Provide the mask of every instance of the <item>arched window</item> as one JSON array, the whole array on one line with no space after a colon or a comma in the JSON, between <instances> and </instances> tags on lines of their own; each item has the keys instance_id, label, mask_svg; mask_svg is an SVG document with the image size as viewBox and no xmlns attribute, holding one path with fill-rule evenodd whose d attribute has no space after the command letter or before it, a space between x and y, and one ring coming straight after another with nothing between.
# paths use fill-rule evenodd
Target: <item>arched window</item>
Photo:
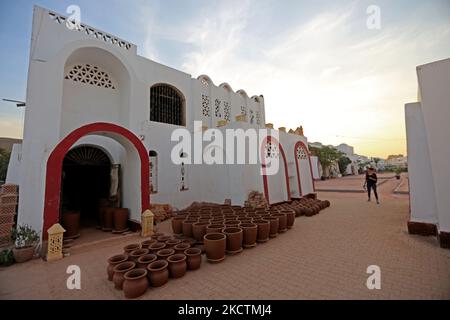
<instances>
[{"instance_id":1,"label":"arched window","mask_svg":"<svg viewBox=\"0 0 450 320\"><path fill-rule=\"evenodd\" d=\"M184 98L180 92L170 85L164 84L158 84L150 88L150 121L160 122L174 125L185 126Z\"/></svg>"},{"instance_id":2,"label":"arched window","mask_svg":"<svg viewBox=\"0 0 450 320\"><path fill-rule=\"evenodd\" d=\"M157 156L158 156L156 151L151 150L150 152L149 150L150 170L150 191L153 195L154 194L158 192L158 161Z\"/></svg>"}]
</instances>

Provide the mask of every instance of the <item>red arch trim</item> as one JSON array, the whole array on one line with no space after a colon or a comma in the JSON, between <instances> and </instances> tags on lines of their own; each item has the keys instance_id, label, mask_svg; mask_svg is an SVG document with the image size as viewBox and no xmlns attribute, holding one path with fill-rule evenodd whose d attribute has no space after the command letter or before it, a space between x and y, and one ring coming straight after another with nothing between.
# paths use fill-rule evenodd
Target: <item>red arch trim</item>
<instances>
[{"instance_id":1,"label":"red arch trim","mask_svg":"<svg viewBox=\"0 0 450 320\"><path fill-rule=\"evenodd\" d=\"M308 156L309 166L311 178L314 193L316 191L315 184L313 176L311 159L309 150L308 149L304 142L300 141L298 141L295 146L294 149L294 159L295 157L297 175L298 185L300 196L303 196L301 187L300 168L299 161L297 157L297 149L300 148L304 148Z\"/></svg>"},{"instance_id":2,"label":"red arch trim","mask_svg":"<svg viewBox=\"0 0 450 320\"><path fill-rule=\"evenodd\" d=\"M127 129L117 125L109 123L93 123L81 127L75 130L65 137L54 149L47 160L45 193L44 214L43 238L47 239L47 231L51 226L59 221L60 202L61 180L62 166L65 155L69 150L78 140L84 136L98 132L108 132L120 135L130 141L136 149L139 155L141 162L141 210L144 211L149 208L150 204L149 183L149 158L145 147L137 136Z\"/></svg>"},{"instance_id":3,"label":"red arch trim","mask_svg":"<svg viewBox=\"0 0 450 320\"><path fill-rule=\"evenodd\" d=\"M273 139L279 146L279 148L283 159L286 183L286 188L288 195L288 199L289 201L291 199L290 188L288 170L288 168L285 153L283 148L280 142L275 138L271 136L267 136L263 141L262 145L261 152L265 152L263 147L266 141L270 143ZM263 176L264 194L267 201L270 204L269 192L267 175L265 174L266 170L266 166L263 162L262 166ZM263 159L265 155L262 155L261 159Z\"/></svg>"}]
</instances>

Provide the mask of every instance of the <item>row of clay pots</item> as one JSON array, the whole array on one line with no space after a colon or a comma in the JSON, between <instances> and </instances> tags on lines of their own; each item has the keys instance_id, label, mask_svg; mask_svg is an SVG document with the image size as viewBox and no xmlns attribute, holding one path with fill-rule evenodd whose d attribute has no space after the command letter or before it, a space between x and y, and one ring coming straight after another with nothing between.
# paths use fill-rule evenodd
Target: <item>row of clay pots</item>
<instances>
[{"instance_id":1,"label":"row of clay pots","mask_svg":"<svg viewBox=\"0 0 450 320\"><path fill-rule=\"evenodd\" d=\"M131 244L124 247L124 253L109 258L107 270L108 280L113 281L116 289L123 290L126 298L136 298L144 294L149 286L156 287L160 287L167 283L170 277L175 278L179 278L185 275L187 270L195 270L200 268L202 260L201 250L197 248L190 248L190 243L180 243L173 248L183 245L185 249L181 252L178 250L165 248L166 243L174 239L167 239L165 243L151 241L156 239L143 241L141 244ZM165 245L159 250L155 253L151 253L152 246L159 243ZM160 237L159 239L165 239Z\"/></svg>"},{"instance_id":2,"label":"row of clay pots","mask_svg":"<svg viewBox=\"0 0 450 320\"><path fill-rule=\"evenodd\" d=\"M100 226L103 231L112 231L120 233L126 231L128 228L128 222L129 210L126 208L101 207L100 207L99 212Z\"/></svg>"},{"instance_id":3,"label":"row of clay pots","mask_svg":"<svg viewBox=\"0 0 450 320\"><path fill-rule=\"evenodd\" d=\"M232 255L242 252L244 248L250 248L255 247L258 242L261 243L267 242L270 238L275 238L280 233L285 232L293 226L295 219L295 213L292 211L287 211L283 213L275 213L254 219L252 223L239 223L235 226L214 225L213 232L206 232L203 239L206 253L208 261L214 263L224 261L226 254Z\"/></svg>"},{"instance_id":4,"label":"row of clay pots","mask_svg":"<svg viewBox=\"0 0 450 320\"><path fill-rule=\"evenodd\" d=\"M194 217L176 217L172 219L172 226L175 231L179 231L177 225L181 223L181 231L184 237L194 237L197 241L199 243L203 242L203 236L209 233L219 232L226 227L239 227L246 224L250 224L266 219L269 221L276 219L278 223L276 228L277 232L275 233L282 233L293 226L295 219L295 212L292 210L286 210L282 212L275 211L271 214L255 215L251 217L223 216L221 220L211 219L205 221L199 222L199 220L194 220ZM271 224L274 225L275 221Z\"/></svg>"}]
</instances>

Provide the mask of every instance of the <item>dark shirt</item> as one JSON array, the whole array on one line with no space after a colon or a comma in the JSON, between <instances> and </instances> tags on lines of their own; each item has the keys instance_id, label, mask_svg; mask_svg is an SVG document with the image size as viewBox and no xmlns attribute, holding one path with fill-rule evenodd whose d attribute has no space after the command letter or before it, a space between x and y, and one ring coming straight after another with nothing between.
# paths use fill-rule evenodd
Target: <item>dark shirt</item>
<instances>
[{"instance_id":1,"label":"dark shirt","mask_svg":"<svg viewBox=\"0 0 450 320\"><path fill-rule=\"evenodd\" d=\"M366 173L366 180L367 184L372 184L372 185L377 183L377 177L376 173L370 173L372 174Z\"/></svg>"}]
</instances>

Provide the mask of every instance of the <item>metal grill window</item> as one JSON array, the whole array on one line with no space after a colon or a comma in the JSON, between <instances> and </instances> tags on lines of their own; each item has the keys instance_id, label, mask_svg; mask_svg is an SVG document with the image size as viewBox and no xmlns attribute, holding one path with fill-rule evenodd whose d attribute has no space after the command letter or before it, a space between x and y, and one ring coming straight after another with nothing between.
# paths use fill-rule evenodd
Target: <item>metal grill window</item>
<instances>
[{"instance_id":1,"label":"metal grill window","mask_svg":"<svg viewBox=\"0 0 450 320\"><path fill-rule=\"evenodd\" d=\"M154 85L150 90L150 121L160 122L170 124L182 126L184 125L184 112L183 107L184 101L181 95L175 89L168 85Z\"/></svg>"}]
</instances>

